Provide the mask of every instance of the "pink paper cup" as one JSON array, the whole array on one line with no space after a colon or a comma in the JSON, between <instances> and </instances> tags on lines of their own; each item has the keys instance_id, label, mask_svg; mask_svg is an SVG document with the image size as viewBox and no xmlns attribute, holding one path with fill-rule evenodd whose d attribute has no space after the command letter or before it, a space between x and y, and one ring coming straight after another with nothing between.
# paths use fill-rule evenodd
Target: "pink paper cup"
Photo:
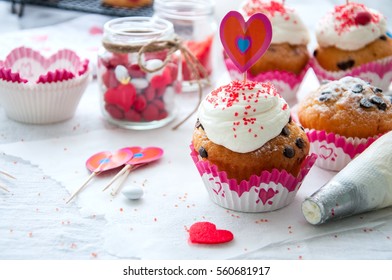
<instances>
[{"instance_id":1,"label":"pink paper cup","mask_svg":"<svg viewBox=\"0 0 392 280\"><path fill-rule=\"evenodd\" d=\"M365 138L358 138L346 137L333 133L311 129L312 130L306 129L306 133L310 143L310 153L314 153L318 156L315 165L326 170L336 171L340 171L353 159L362 152L376 140L380 136Z\"/></svg>"},{"instance_id":2,"label":"pink paper cup","mask_svg":"<svg viewBox=\"0 0 392 280\"><path fill-rule=\"evenodd\" d=\"M344 71L328 71L322 68L314 57L309 62L311 68L313 68L315 74L320 82L324 80L338 80L346 76L350 76L357 77L372 84L373 85L380 88L384 91L388 91L390 85L392 80L392 56L386 58L355 67Z\"/></svg>"},{"instance_id":3,"label":"pink paper cup","mask_svg":"<svg viewBox=\"0 0 392 280\"><path fill-rule=\"evenodd\" d=\"M61 50L47 58L43 56L38 52L29 48L24 47L20 47L11 51L4 61L0 61L0 102L9 118L20 122L34 124L45 124L59 122L71 118L74 114L81 98L88 84L90 75L88 60L81 60L77 54L70 50Z\"/></svg>"},{"instance_id":4,"label":"pink paper cup","mask_svg":"<svg viewBox=\"0 0 392 280\"><path fill-rule=\"evenodd\" d=\"M300 86L310 66L306 66L298 75L289 72L283 71L269 71L261 73L255 76L250 73L250 71L247 72L247 79L258 82L269 82L273 84L276 88L281 96L291 105L295 104L297 100L297 93ZM243 80L243 73L238 70L238 69L231 60L227 58L224 62L232 80Z\"/></svg>"},{"instance_id":5,"label":"pink paper cup","mask_svg":"<svg viewBox=\"0 0 392 280\"><path fill-rule=\"evenodd\" d=\"M243 180L239 185L236 180L227 178L226 172L218 170L217 166L213 165L208 161L200 159L192 144L191 147L191 156L202 179L209 195L213 202L222 207L232 210L242 212L266 212L276 210L284 207L288 205L292 202L304 179L315 162L317 156L312 154L305 159L302 165L299 175L295 177L286 171L280 171L275 168L272 172L264 171L258 176L253 174L248 181Z\"/></svg>"}]
</instances>

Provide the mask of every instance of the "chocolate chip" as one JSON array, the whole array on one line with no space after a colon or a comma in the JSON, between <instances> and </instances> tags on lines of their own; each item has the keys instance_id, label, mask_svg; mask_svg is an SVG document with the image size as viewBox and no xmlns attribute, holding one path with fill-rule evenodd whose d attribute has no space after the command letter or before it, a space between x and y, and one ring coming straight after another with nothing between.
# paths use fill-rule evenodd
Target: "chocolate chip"
<instances>
[{"instance_id":1,"label":"chocolate chip","mask_svg":"<svg viewBox=\"0 0 392 280\"><path fill-rule=\"evenodd\" d=\"M374 95L372 96L371 96L369 100L370 100L370 102L377 105L378 109L383 110L385 111L387 107L387 105L384 101L383 98L382 98L378 96Z\"/></svg>"},{"instance_id":2,"label":"chocolate chip","mask_svg":"<svg viewBox=\"0 0 392 280\"><path fill-rule=\"evenodd\" d=\"M208 154L204 147L200 147L199 151L198 151L200 156L203 158L208 158Z\"/></svg>"},{"instance_id":3,"label":"chocolate chip","mask_svg":"<svg viewBox=\"0 0 392 280\"><path fill-rule=\"evenodd\" d=\"M204 128L200 122L198 118L195 125L196 128L200 128L204 130Z\"/></svg>"},{"instance_id":4,"label":"chocolate chip","mask_svg":"<svg viewBox=\"0 0 392 280\"><path fill-rule=\"evenodd\" d=\"M363 90L364 90L362 85L361 84L357 84L353 86L351 90L353 93L358 94L363 92Z\"/></svg>"},{"instance_id":5,"label":"chocolate chip","mask_svg":"<svg viewBox=\"0 0 392 280\"><path fill-rule=\"evenodd\" d=\"M304 131L305 131L304 127L302 126L300 126L300 129Z\"/></svg>"},{"instance_id":6,"label":"chocolate chip","mask_svg":"<svg viewBox=\"0 0 392 280\"><path fill-rule=\"evenodd\" d=\"M331 96L329 95L322 95L317 99L320 101L325 101L329 100Z\"/></svg>"},{"instance_id":7,"label":"chocolate chip","mask_svg":"<svg viewBox=\"0 0 392 280\"><path fill-rule=\"evenodd\" d=\"M290 135L290 131L288 127L286 126L282 129L281 134L284 136L289 136Z\"/></svg>"},{"instance_id":8,"label":"chocolate chip","mask_svg":"<svg viewBox=\"0 0 392 280\"><path fill-rule=\"evenodd\" d=\"M283 153L285 157L290 158L294 157L295 155L295 150L290 146L286 146L284 149Z\"/></svg>"},{"instance_id":9,"label":"chocolate chip","mask_svg":"<svg viewBox=\"0 0 392 280\"><path fill-rule=\"evenodd\" d=\"M305 142L302 138L298 137L297 139L296 137L295 143L297 147L301 149L305 146Z\"/></svg>"},{"instance_id":10,"label":"chocolate chip","mask_svg":"<svg viewBox=\"0 0 392 280\"><path fill-rule=\"evenodd\" d=\"M342 70L346 70L354 66L355 62L354 60L350 59L349 60L341 62L339 62L337 63L337 67Z\"/></svg>"},{"instance_id":11,"label":"chocolate chip","mask_svg":"<svg viewBox=\"0 0 392 280\"><path fill-rule=\"evenodd\" d=\"M372 88L372 89L374 93L381 93L384 91L382 89L375 87Z\"/></svg>"},{"instance_id":12,"label":"chocolate chip","mask_svg":"<svg viewBox=\"0 0 392 280\"><path fill-rule=\"evenodd\" d=\"M293 122L292 121L292 116L290 115L289 119L289 123Z\"/></svg>"},{"instance_id":13,"label":"chocolate chip","mask_svg":"<svg viewBox=\"0 0 392 280\"><path fill-rule=\"evenodd\" d=\"M387 40L387 39L386 35L382 35L378 38L385 41Z\"/></svg>"},{"instance_id":14,"label":"chocolate chip","mask_svg":"<svg viewBox=\"0 0 392 280\"><path fill-rule=\"evenodd\" d=\"M374 106L370 101L370 100L366 98L362 98L360 101L360 106L366 108L370 108Z\"/></svg>"},{"instance_id":15,"label":"chocolate chip","mask_svg":"<svg viewBox=\"0 0 392 280\"><path fill-rule=\"evenodd\" d=\"M325 91L321 93L321 95L332 94L332 92L330 91Z\"/></svg>"},{"instance_id":16,"label":"chocolate chip","mask_svg":"<svg viewBox=\"0 0 392 280\"><path fill-rule=\"evenodd\" d=\"M318 52L318 50L314 50L313 55L315 58L317 56Z\"/></svg>"}]
</instances>

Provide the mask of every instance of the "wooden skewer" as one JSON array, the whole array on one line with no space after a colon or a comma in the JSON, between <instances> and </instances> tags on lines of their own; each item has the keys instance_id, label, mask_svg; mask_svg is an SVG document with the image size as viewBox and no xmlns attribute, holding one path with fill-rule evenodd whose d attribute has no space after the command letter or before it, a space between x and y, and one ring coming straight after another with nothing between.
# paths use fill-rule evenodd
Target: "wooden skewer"
<instances>
[{"instance_id":1,"label":"wooden skewer","mask_svg":"<svg viewBox=\"0 0 392 280\"><path fill-rule=\"evenodd\" d=\"M144 163L142 163L140 164L133 165L129 164L125 165L123 169L118 172L105 187L102 191L104 191L110 187L117 179L125 173L128 172L127 175L124 175L125 179L129 174L130 172L146 164Z\"/></svg>"},{"instance_id":2,"label":"wooden skewer","mask_svg":"<svg viewBox=\"0 0 392 280\"><path fill-rule=\"evenodd\" d=\"M0 173L10 178L15 179L17 179L15 177L5 172L0 170Z\"/></svg>"},{"instance_id":3,"label":"wooden skewer","mask_svg":"<svg viewBox=\"0 0 392 280\"><path fill-rule=\"evenodd\" d=\"M129 164L125 165L111 180L104 188L102 191L104 191L110 187L115 181L129 169L133 166Z\"/></svg>"},{"instance_id":4,"label":"wooden skewer","mask_svg":"<svg viewBox=\"0 0 392 280\"><path fill-rule=\"evenodd\" d=\"M3 191L9 192L9 190L4 186L0 185L0 189L5 190Z\"/></svg>"},{"instance_id":5,"label":"wooden skewer","mask_svg":"<svg viewBox=\"0 0 392 280\"><path fill-rule=\"evenodd\" d=\"M90 182L92 178L98 174L99 174L99 172L95 172L95 171L90 174L90 175L82 185L82 186L77 189L66 202L67 205L75 196L76 196L81 192L86 185Z\"/></svg>"},{"instance_id":6,"label":"wooden skewer","mask_svg":"<svg viewBox=\"0 0 392 280\"><path fill-rule=\"evenodd\" d=\"M127 169L118 183L116 187L112 190L111 194L112 196L116 196L121 188L123 184L127 178L129 174L132 170L132 169L128 168L130 169Z\"/></svg>"},{"instance_id":7,"label":"wooden skewer","mask_svg":"<svg viewBox=\"0 0 392 280\"><path fill-rule=\"evenodd\" d=\"M106 161L102 161L98 167L94 170L82 185L82 186L77 189L66 202L67 205L76 195L77 195L81 192L86 185L90 182L92 178L99 174L102 170L101 171L102 166L106 163Z\"/></svg>"}]
</instances>

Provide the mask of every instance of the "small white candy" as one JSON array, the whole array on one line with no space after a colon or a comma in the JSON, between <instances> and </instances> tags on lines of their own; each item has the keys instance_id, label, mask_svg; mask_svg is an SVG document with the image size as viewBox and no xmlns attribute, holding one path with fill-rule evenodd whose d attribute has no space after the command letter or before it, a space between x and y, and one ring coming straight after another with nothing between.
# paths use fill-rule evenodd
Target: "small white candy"
<instances>
[{"instance_id":1,"label":"small white candy","mask_svg":"<svg viewBox=\"0 0 392 280\"><path fill-rule=\"evenodd\" d=\"M122 65L117 65L114 72L115 72L115 76L118 81L123 84L127 84L129 82L130 78L128 71L126 67Z\"/></svg>"},{"instance_id":2,"label":"small white candy","mask_svg":"<svg viewBox=\"0 0 392 280\"><path fill-rule=\"evenodd\" d=\"M146 79L140 78L135 78L131 80L131 82L135 87L135 88L140 90L144 89L148 87L149 83Z\"/></svg>"},{"instance_id":3,"label":"small white candy","mask_svg":"<svg viewBox=\"0 0 392 280\"><path fill-rule=\"evenodd\" d=\"M153 70L158 68L162 66L163 65L163 61L158 59L152 59L145 62L145 67L150 70ZM147 73L146 76L147 80L149 80L149 81L156 75L162 75L164 67L160 70L152 73Z\"/></svg>"},{"instance_id":4,"label":"small white candy","mask_svg":"<svg viewBox=\"0 0 392 280\"><path fill-rule=\"evenodd\" d=\"M143 196L144 192L142 188L137 186L129 186L131 187L126 187L122 192L123 195L127 198L131 200L137 200L141 198Z\"/></svg>"}]
</instances>

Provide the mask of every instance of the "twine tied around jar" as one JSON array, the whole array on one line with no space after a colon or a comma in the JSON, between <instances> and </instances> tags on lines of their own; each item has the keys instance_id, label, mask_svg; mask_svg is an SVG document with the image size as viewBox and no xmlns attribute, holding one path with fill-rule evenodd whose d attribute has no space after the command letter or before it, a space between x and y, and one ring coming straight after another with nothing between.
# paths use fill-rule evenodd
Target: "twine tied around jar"
<instances>
[{"instance_id":1,"label":"twine tied around jar","mask_svg":"<svg viewBox=\"0 0 392 280\"><path fill-rule=\"evenodd\" d=\"M190 118L197 110L202 100L202 86L201 77L206 78L209 83L208 74L206 70L200 62L189 50L183 43L179 37L176 37L172 40L159 40L153 41L141 47L138 52L138 63L141 69L146 72L151 73L158 71L164 68L170 61L172 56L175 52L179 50L182 56L185 61L186 65L190 71L190 76L192 80L196 81L198 88L198 102L196 106L193 111L186 116L183 120L172 128L174 131L178 128ZM167 50L168 52L165 59L161 65L153 69L146 68L142 60L144 52L145 53L158 51Z\"/></svg>"}]
</instances>

